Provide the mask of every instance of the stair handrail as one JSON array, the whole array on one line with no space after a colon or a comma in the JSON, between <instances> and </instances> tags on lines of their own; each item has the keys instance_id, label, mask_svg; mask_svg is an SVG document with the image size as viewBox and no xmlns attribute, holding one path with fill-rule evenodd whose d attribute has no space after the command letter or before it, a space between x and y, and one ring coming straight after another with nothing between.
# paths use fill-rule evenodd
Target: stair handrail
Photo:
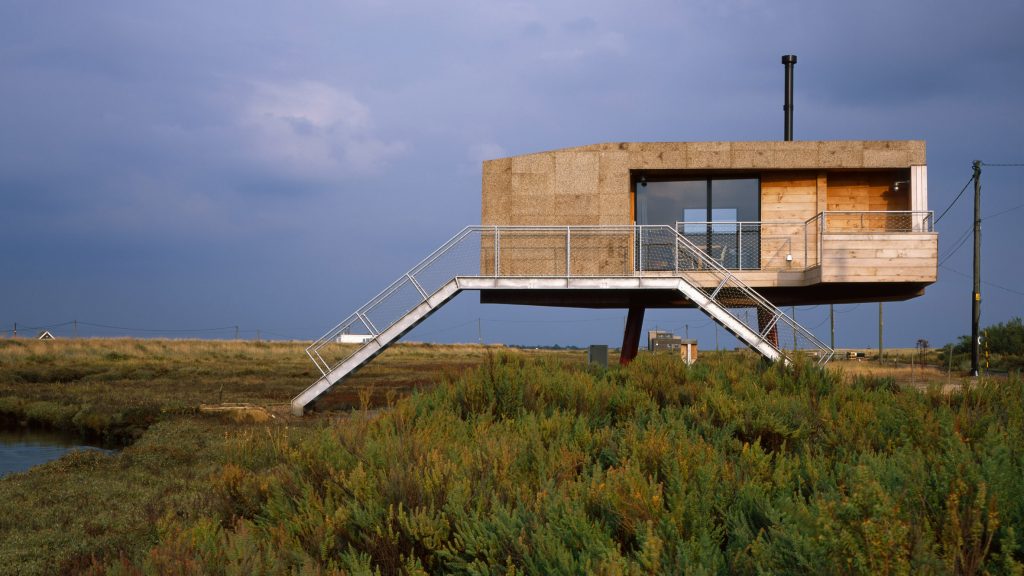
<instances>
[{"instance_id":1,"label":"stair handrail","mask_svg":"<svg viewBox=\"0 0 1024 576\"><path fill-rule=\"evenodd\" d=\"M405 273L373 297L366 303L311 343L304 351L325 376L332 366L319 355L319 350L326 345L341 332L357 320L362 321L360 317L392 294L405 282L407 278L419 273L441 256L462 241L469 234L483 227L477 226L466 226L454 235ZM388 327L381 327L379 331L382 331ZM370 326L365 326L370 330Z\"/></svg>"},{"instance_id":2,"label":"stair handrail","mask_svg":"<svg viewBox=\"0 0 1024 576\"><path fill-rule=\"evenodd\" d=\"M683 235L675 227L663 226L673 231L677 239L677 243L685 247L689 254L698 258L722 281L719 285L731 282L747 297L757 304L772 312L775 321L782 320L802 337L808 340L823 353L818 363L823 364L833 357L834 351L811 332L786 314L759 293L744 282L727 268ZM763 338L759 331L761 338L781 354L785 355L781 347ZM679 275L687 277L686 271L678 269L678 256L676 270ZM724 310L739 322L738 317L723 306ZM690 285L699 286L701 284L690 281Z\"/></svg>"},{"instance_id":3,"label":"stair handrail","mask_svg":"<svg viewBox=\"0 0 1024 576\"><path fill-rule=\"evenodd\" d=\"M643 250L645 231L669 231L676 241L674 273L695 287L701 288L701 283L695 281L686 270L679 269L679 246L683 247L690 257L700 259L702 273L713 273L721 282L720 287L730 283L755 305L771 311L776 323L780 320L823 352L821 364L831 358L833 351L809 331L741 280L728 269L683 235L675 227L667 225L636 225L532 226L504 226L472 225L463 228L380 292L306 348L306 353L325 376L333 367L318 352L355 323L360 321L374 339L391 326L373 326L367 315L372 309L389 298L409 280L417 283L416 276L427 269L440 258L464 241L471 234L480 233L482 242L484 233L493 232L495 241L492 247L495 263L499 258L501 249L498 240L502 231L525 231L565 232L567 236L567 264L572 244L568 241L573 231L595 230L632 232L632 244ZM483 277L483 269L479 268L477 274L461 274L455 271L443 277L443 282L428 294L421 293L420 303L425 301L447 282L460 276ZM652 270L645 270L639 254L633 253L636 263L630 275L641 277ZM759 336L784 356L778 344L772 344L758 331ZM726 313L741 322L726 306L718 304ZM489 277L503 277L496 265L495 269ZM564 276L575 277L567 266ZM481 262L486 254L481 244ZM709 294L713 302L715 294ZM620 276L611 272L610 276Z\"/></svg>"}]
</instances>

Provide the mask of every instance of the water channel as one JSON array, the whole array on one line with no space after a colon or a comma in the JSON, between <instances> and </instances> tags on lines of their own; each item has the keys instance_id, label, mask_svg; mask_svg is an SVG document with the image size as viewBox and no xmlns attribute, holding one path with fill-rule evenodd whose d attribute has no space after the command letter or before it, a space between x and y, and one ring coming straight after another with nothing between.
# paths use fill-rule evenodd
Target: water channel
<instances>
[{"instance_id":1,"label":"water channel","mask_svg":"<svg viewBox=\"0 0 1024 576\"><path fill-rule=\"evenodd\" d=\"M22 428L10 429L0 428L0 478L12 473L21 472L38 465L58 458L72 450L105 450L97 446L89 445L76 436L56 431L39 430Z\"/></svg>"}]
</instances>

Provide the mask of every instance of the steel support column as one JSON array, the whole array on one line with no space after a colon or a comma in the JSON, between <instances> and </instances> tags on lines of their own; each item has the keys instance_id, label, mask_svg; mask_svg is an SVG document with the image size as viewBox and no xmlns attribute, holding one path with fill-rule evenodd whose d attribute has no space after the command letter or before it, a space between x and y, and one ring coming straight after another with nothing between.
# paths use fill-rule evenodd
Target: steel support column
<instances>
[{"instance_id":1,"label":"steel support column","mask_svg":"<svg viewBox=\"0 0 1024 576\"><path fill-rule=\"evenodd\" d=\"M645 307L631 307L629 309L623 339L620 356L620 365L628 365L637 355L642 329L643 320L645 311Z\"/></svg>"}]
</instances>

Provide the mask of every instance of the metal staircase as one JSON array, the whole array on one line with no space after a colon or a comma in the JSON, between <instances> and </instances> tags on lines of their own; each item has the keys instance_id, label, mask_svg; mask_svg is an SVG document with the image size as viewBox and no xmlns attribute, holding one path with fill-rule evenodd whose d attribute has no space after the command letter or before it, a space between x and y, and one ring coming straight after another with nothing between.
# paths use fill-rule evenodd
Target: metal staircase
<instances>
[{"instance_id":1,"label":"metal staircase","mask_svg":"<svg viewBox=\"0 0 1024 576\"><path fill-rule=\"evenodd\" d=\"M463 290L677 290L730 333L770 360L788 362L796 354L813 355L821 365L831 359L833 351L810 332L739 279L724 266L670 226L503 227L499 226L472 226L464 229L305 350L323 375L291 402L293 414L300 415L320 396L375 357Z\"/></svg>"}]
</instances>

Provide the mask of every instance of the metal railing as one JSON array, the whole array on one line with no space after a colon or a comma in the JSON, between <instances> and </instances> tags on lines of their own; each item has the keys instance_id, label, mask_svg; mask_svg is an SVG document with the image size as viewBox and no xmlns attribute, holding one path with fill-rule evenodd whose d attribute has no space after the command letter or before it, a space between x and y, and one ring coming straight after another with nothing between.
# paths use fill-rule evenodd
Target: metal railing
<instances>
[{"instance_id":1,"label":"metal railing","mask_svg":"<svg viewBox=\"0 0 1024 576\"><path fill-rule=\"evenodd\" d=\"M472 226L465 228L307 348L306 352L324 375L358 349L360 345L344 343L354 335L364 335L374 339L456 277L508 278L525 277L563 277L568 278L662 276L678 277L702 291L709 299L781 351L811 349L820 351L820 361L827 361L832 352L809 332L741 281L719 261L672 227L659 226L606 226L526 227Z\"/></svg>"},{"instance_id":2,"label":"metal railing","mask_svg":"<svg viewBox=\"0 0 1024 576\"><path fill-rule=\"evenodd\" d=\"M730 222L717 221L697 222L676 222L676 230L695 245L713 257L726 268L732 270L758 270L773 271L806 269L808 256L806 222L802 220L787 221L768 221Z\"/></svg>"},{"instance_id":3,"label":"metal railing","mask_svg":"<svg viewBox=\"0 0 1024 576\"><path fill-rule=\"evenodd\" d=\"M933 232L933 213L929 211L825 211L805 221L757 221L737 222L721 221L677 222L676 229L685 237L730 270L799 271L818 265L822 237L827 234L863 234Z\"/></svg>"},{"instance_id":4,"label":"metal railing","mask_svg":"<svg viewBox=\"0 0 1024 576\"><path fill-rule=\"evenodd\" d=\"M929 211L825 211L814 218L820 220L821 232L826 233L896 233L933 232L933 212Z\"/></svg>"},{"instance_id":5,"label":"metal railing","mask_svg":"<svg viewBox=\"0 0 1024 576\"><path fill-rule=\"evenodd\" d=\"M789 357L798 352L806 352L817 356L821 365L831 360L833 351L811 332L743 282L727 268L684 235L677 234L677 251L682 260L697 265L677 270L677 274L690 284L700 289L710 300L769 344L784 355L786 350L790 351ZM698 278L692 274L694 269L705 273L704 277ZM706 278L708 271L716 281L710 286Z\"/></svg>"}]
</instances>

